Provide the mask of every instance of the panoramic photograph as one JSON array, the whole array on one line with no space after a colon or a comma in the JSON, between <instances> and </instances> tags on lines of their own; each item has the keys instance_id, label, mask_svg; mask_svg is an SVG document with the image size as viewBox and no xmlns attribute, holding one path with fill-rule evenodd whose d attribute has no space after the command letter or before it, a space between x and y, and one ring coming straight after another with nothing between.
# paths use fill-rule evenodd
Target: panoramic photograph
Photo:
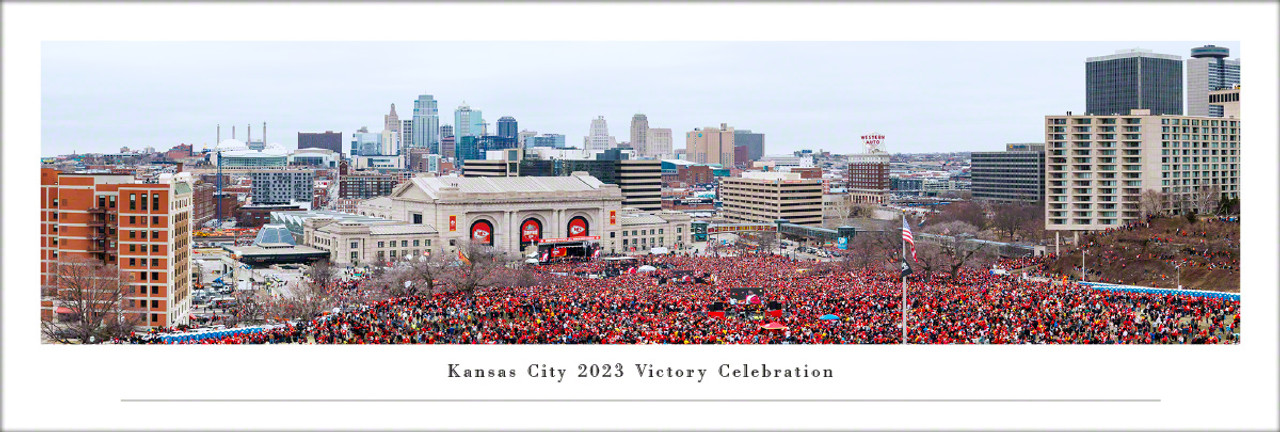
<instances>
[{"instance_id":1,"label":"panoramic photograph","mask_svg":"<svg viewBox=\"0 0 1280 432\"><path fill-rule=\"evenodd\" d=\"M41 342L48 344L1235 344L1241 343L1240 42L1194 41L1082 42L42 42L40 69L39 302ZM474 67L497 58L505 67Z\"/></svg>"}]
</instances>

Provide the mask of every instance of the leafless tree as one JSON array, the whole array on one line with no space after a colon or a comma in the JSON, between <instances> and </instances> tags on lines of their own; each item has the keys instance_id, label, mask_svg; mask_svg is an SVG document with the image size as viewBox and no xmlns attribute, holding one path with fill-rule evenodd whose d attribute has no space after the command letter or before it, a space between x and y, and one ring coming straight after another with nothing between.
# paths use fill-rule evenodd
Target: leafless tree
<instances>
[{"instance_id":1,"label":"leafless tree","mask_svg":"<svg viewBox=\"0 0 1280 432\"><path fill-rule=\"evenodd\" d=\"M268 309L270 314L281 319L306 321L319 316L326 311L338 306L340 298L328 288L307 280L299 280L297 284L291 289L289 294L276 298Z\"/></svg>"},{"instance_id":2,"label":"leafless tree","mask_svg":"<svg viewBox=\"0 0 1280 432\"><path fill-rule=\"evenodd\" d=\"M998 233L1003 234L1008 240L1013 240L1015 236L1023 227L1027 220L1035 218L1036 213L1032 205L1028 204L1002 204L993 206L993 215L991 219L991 225Z\"/></svg>"},{"instance_id":3,"label":"leafless tree","mask_svg":"<svg viewBox=\"0 0 1280 432\"><path fill-rule=\"evenodd\" d=\"M274 300L263 290L254 289L250 290L237 290L233 292L232 296L235 300L235 304L228 308L228 316L226 324L230 326L235 326L241 324L258 324L268 320L268 310L273 307Z\"/></svg>"},{"instance_id":4,"label":"leafless tree","mask_svg":"<svg viewBox=\"0 0 1280 432\"><path fill-rule=\"evenodd\" d=\"M927 272L944 271L954 278L959 274L960 270L966 267L980 267L986 265L984 258L989 258L988 243L966 241L966 238L971 238L978 229L972 225L958 221L953 221L941 224L930 225L924 229L925 233L936 234L942 237L918 237L916 242L921 261L927 261L925 267Z\"/></svg>"},{"instance_id":5,"label":"leafless tree","mask_svg":"<svg viewBox=\"0 0 1280 432\"><path fill-rule=\"evenodd\" d=\"M462 246L464 258L458 259L457 264L444 273L443 279L449 283L452 288L470 295L479 289L497 285L502 282L500 269L504 268L500 252L490 246L467 242Z\"/></svg>"},{"instance_id":6,"label":"leafless tree","mask_svg":"<svg viewBox=\"0 0 1280 432\"><path fill-rule=\"evenodd\" d=\"M327 259L320 259L309 266L304 275L315 285L323 289L327 289L333 286L337 279L336 270Z\"/></svg>"},{"instance_id":7,"label":"leafless tree","mask_svg":"<svg viewBox=\"0 0 1280 432\"><path fill-rule=\"evenodd\" d=\"M927 221L928 225L943 224L948 222L957 221L964 222L975 227L974 233L988 227L988 222L985 210L981 204L973 202L954 202L944 207L940 212L931 216Z\"/></svg>"},{"instance_id":8,"label":"leafless tree","mask_svg":"<svg viewBox=\"0 0 1280 432\"><path fill-rule=\"evenodd\" d=\"M1220 185L1202 185L1197 187L1193 197L1196 211L1201 214L1212 215L1216 213L1219 207L1219 202L1222 194Z\"/></svg>"},{"instance_id":9,"label":"leafless tree","mask_svg":"<svg viewBox=\"0 0 1280 432\"><path fill-rule=\"evenodd\" d=\"M1139 201L1139 209L1143 217L1151 215L1159 215L1163 214L1163 205L1168 195L1154 189L1146 189L1141 195Z\"/></svg>"},{"instance_id":10,"label":"leafless tree","mask_svg":"<svg viewBox=\"0 0 1280 432\"><path fill-rule=\"evenodd\" d=\"M42 334L47 340L62 344L76 341L82 343L100 343L115 337L126 337L139 325L143 323L142 315L125 306L125 300L132 288L122 283L118 267L91 260L68 258L52 264L54 286L48 294L55 308L54 319L41 322ZM56 312L59 308L70 312L60 314Z\"/></svg>"}]
</instances>

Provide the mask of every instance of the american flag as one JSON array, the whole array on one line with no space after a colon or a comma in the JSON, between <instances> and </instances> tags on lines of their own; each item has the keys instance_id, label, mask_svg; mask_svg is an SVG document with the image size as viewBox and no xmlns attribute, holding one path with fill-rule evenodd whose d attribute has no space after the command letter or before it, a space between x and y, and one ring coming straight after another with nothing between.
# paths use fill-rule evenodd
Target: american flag
<instances>
[{"instance_id":1,"label":"american flag","mask_svg":"<svg viewBox=\"0 0 1280 432\"><path fill-rule=\"evenodd\" d=\"M918 262L916 255L916 250L912 233L910 228L907 222L904 217L903 222L902 235L903 241L911 245L911 253L913 262Z\"/></svg>"}]
</instances>

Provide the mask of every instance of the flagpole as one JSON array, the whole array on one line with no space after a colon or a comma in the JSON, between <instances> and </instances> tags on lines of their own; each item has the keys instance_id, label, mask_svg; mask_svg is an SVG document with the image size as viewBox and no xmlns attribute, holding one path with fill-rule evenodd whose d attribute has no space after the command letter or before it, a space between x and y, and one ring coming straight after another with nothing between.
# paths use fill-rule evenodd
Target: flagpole
<instances>
[{"instance_id":1,"label":"flagpole","mask_svg":"<svg viewBox=\"0 0 1280 432\"><path fill-rule=\"evenodd\" d=\"M906 276L904 273L902 276L902 343L907 345L907 302L906 298L907 294L907 289ZM906 247L905 244L905 236L902 237L902 258L904 264L905 262ZM902 213L902 218L903 226L906 227L905 216L905 209Z\"/></svg>"}]
</instances>

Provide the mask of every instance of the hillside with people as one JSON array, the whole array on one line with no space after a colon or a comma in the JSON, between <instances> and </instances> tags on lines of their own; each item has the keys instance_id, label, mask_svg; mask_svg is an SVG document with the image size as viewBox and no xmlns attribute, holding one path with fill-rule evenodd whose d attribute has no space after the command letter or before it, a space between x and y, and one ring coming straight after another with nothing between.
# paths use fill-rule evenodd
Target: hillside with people
<instances>
[{"instance_id":1,"label":"hillside with people","mask_svg":"<svg viewBox=\"0 0 1280 432\"><path fill-rule=\"evenodd\" d=\"M1183 217L1150 218L1152 219L1119 228L1081 235L1079 245L1063 249L1060 255L1047 257L1042 267L1029 271L1034 274L1079 279L1081 272L1081 259L1083 253L1086 279L1092 281L1176 289L1180 281L1184 289L1236 292L1240 290L1240 226L1238 217L1191 218Z\"/></svg>"}]
</instances>

